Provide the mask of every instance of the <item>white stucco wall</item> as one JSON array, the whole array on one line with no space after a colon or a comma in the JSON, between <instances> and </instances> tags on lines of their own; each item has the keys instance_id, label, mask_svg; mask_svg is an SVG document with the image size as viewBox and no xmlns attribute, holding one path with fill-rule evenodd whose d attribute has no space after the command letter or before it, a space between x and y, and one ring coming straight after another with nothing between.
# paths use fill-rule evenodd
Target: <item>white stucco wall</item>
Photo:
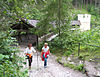
<instances>
[{"instance_id":1,"label":"white stucco wall","mask_svg":"<svg viewBox=\"0 0 100 77\"><path fill-rule=\"evenodd\" d=\"M90 26L91 16L90 14L78 14L78 19L80 22L81 23L80 28L81 31L90 30Z\"/></svg>"}]
</instances>

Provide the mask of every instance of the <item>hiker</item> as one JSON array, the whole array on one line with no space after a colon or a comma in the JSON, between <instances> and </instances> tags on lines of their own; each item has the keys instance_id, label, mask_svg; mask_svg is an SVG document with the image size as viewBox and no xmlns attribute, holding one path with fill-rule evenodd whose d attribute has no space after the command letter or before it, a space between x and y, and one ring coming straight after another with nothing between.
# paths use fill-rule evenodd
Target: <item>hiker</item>
<instances>
[{"instance_id":1,"label":"hiker","mask_svg":"<svg viewBox=\"0 0 100 77\"><path fill-rule=\"evenodd\" d=\"M45 43L42 49L41 54L42 61L44 61L44 68L48 67L47 66L47 59L50 53L48 43Z\"/></svg>"},{"instance_id":2,"label":"hiker","mask_svg":"<svg viewBox=\"0 0 100 77\"><path fill-rule=\"evenodd\" d=\"M25 51L25 55L26 55L29 62L29 69L31 69L31 65L32 61L33 52L37 52L36 51L32 46L32 44L29 44Z\"/></svg>"}]
</instances>

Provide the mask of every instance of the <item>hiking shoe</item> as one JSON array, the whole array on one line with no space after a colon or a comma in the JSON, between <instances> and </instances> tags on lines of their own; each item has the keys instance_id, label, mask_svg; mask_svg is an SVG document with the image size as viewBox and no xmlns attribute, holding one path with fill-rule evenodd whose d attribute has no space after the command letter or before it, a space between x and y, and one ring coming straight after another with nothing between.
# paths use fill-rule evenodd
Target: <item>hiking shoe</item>
<instances>
[{"instance_id":1,"label":"hiking shoe","mask_svg":"<svg viewBox=\"0 0 100 77\"><path fill-rule=\"evenodd\" d=\"M47 68L47 66L44 66L44 68Z\"/></svg>"}]
</instances>

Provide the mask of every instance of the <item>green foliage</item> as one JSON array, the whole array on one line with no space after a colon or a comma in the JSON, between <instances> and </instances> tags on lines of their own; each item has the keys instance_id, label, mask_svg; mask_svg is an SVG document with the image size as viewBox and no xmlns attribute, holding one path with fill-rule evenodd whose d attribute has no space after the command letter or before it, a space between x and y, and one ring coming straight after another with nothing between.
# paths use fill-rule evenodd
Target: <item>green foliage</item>
<instances>
[{"instance_id":1,"label":"green foliage","mask_svg":"<svg viewBox=\"0 0 100 77\"><path fill-rule=\"evenodd\" d=\"M80 55L78 58L81 60L83 60L83 55Z\"/></svg>"},{"instance_id":2,"label":"green foliage","mask_svg":"<svg viewBox=\"0 0 100 77\"><path fill-rule=\"evenodd\" d=\"M57 57L56 61L58 62L61 61L62 57Z\"/></svg>"},{"instance_id":3,"label":"green foliage","mask_svg":"<svg viewBox=\"0 0 100 77\"><path fill-rule=\"evenodd\" d=\"M39 51L40 49L40 52L43 46L44 46L44 42L40 42L42 43L39 43L38 48Z\"/></svg>"},{"instance_id":4,"label":"green foliage","mask_svg":"<svg viewBox=\"0 0 100 77\"><path fill-rule=\"evenodd\" d=\"M78 20L78 14L89 14L87 10L83 9L79 10L81 9L77 9L76 8L72 9L72 14L73 20Z\"/></svg>"},{"instance_id":5,"label":"green foliage","mask_svg":"<svg viewBox=\"0 0 100 77\"><path fill-rule=\"evenodd\" d=\"M38 24L39 27L38 32L39 35L43 34L47 34L50 30L54 32L55 32L59 33L58 32L63 30L61 30L61 26L63 26L66 22L68 25L70 16L70 10L69 10L71 7L71 1L73 0L53 0L49 1L45 1L44 5L45 3L45 7L42 8L43 15L39 23ZM55 28L57 29L54 29Z\"/></svg>"},{"instance_id":6,"label":"green foliage","mask_svg":"<svg viewBox=\"0 0 100 77\"><path fill-rule=\"evenodd\" d=\"M83 64L80 64L76 66L76 65L68 63L64 63L64 67L68 67L75 70L82 71L83 69Z\"/></svg>"},{"instance_id":7,"label":"green foliage","mask_svg":"<svg viewBox=\"0 0 100 77\"><path fill-rule=\"evenodd\" d=\"M0 59L1 61L4 57L4 55L0 54Z\"/></svg>"},{"instance_id":8,"label":"green foliage","mask_svg":"<svg viewBox=\"0 0 100 77\"><path fill-rule=\"evenodd\" d=\"M18 63L23 63L21 60L21 58L14 54L19 51L17 49L14 45L18 45L15 43L16 39L12 37L11 36L12 30L9 30L11 25L11 24L8 23L16 23L15 20L18 19L22 18L27 19L33 19L41 21L36 25L38 26L38 30L36 30L32 29L31 32L37 31L34 33L40 36L42 36L41 35L49 33L49 31L52 31L58 34L59 32L60 36L60 37L55 38L50 44L49 43L51 51L59 53L63 53L65 56L69 56L74 50L78 50L76 48L78 47L77 43L81 43L81 50L84 54L84 51L94 51L100 48L96 47L94 47L85 45L86 43L90 44L94 44L100 46L100 26L99 28L100 22L100 17L98 13L98 8L94 8L94 6L92 6L88 5L87 8L89 10L84 9L80 10L74 9L73 11L71 8L72 5L71 4L72 0L27 0L29 1L21 0L1 0L0 3L0 42L0 77L4 77L2 76L9 77L26 77L28 76L24 73L28 73L26 72L28 71L20 72L20 70L22 67L23 66L19 66ZM77 19L77 14L79 14L79 13L83 14L87 13L92 15L91 22L93 24L93 29L94 28L94 26L99 26L92 30L88 31L82 32L78 30L72 31L70 25L70 20L75 19ZM81 65L80 65L75 68L75 66L71 64L64 64L64 66L69 66L70 68L74 68L81 71L83 66ZM43 45L43 44L42 42L39 46L40 51ZM58 60L58 61L62 59L60 58L56 59ZM55 29L54 27L55 25ZM87 54L89 54L88 52ZM53 24L54 23L56 24ZM15 55L12 55L13 54Z\"/></svg>"},{"instance_id":9,"label":"green foliage","mask_svg":"<svg viewBox=\"0 0 100 77\"><path fill-rule=\"evenodd\" d=\"M23 64L22 60L23 59L16 55L17 51L18 53L18 49L19 48L15 47L19 45L15 42L17 41L15 38L11 37L13 32L14 31L10 30L10 26L12 26L12 24L16 23L16 19L19 20L22 18L27 19L37 19L39 20L41 16L41 14L39 10L33 5L35 5L35 1L33 0L27 0L29 1L21 0L0 0L0 77L28 77L28 75L26 74L28 74L27 70L21 72L22 66L19 66L20 63L20 65Z\"/></svg>"},{"instance_id":10,"label":"green foliage","mask_svg":"<svg viewBox=\"0 0 100 77\"><path fill-rule=\"evenodd\" d=\"M77 66L73 69L81 71L83 70L83 64L81 64Z\"/></svg>"},{"instance_id":11,"label":"green foliage","mask_svg":"<svg viewBox=\"0 0 100 77\"><path fill-rule=\"evenodd\" d=\"M23 69L17 64L21 63L19 64L23 64L22 61L22 59L14 53L18 52L18 48L16 46L19 44L15 43L16 41L16 39L12 37L11 36L11 31L7 30L9 31L2 31L1 29L0 34L1 32L0 37L0 77L24 77L22 76L27 77L28 77L27 72L25 75L25 73L20 71L20 69Z\"/></svg>"},{"instance_id":12,"label":"green foliage","mask_svg":"<svg viewBox=\"0 0 100 77\"><path fill-rule=\"evenodd\" d=\"M75 65L67 63L64 63L65 68L66 67L70 67L68 68L74 69L75 67Z\"/></svg>"},{"instance_id":13,"label":"green foliage","mask_svg":"<svg viewBox=\"0 0 100 77\"><path fill-rule=\"evenodd\" d=\"M1 31L0 34L1 32L0 37L0 53L5 54L6 55L7 53L7 55L15 52L16 50L16 48L10 45L16 45L18 44L13 42L16 41L15 38L11 37L10 31L5 32Z\"/></svg>"},{"instance_id":14,"label":"green foliage","mask_svg":"<svg viewBox=\"0 0 100 77\"><path fill-rule=\"evenodd\" d=\"M96 7L92 5L88 5L87 9L89 13L93 15L97 15L98 17L99 13L99 8L96 8Z\"/></svg>"},{"instance_id":15,"label":"green foliage","mask_svg":"<svg viewBox=\"0 0 100 77\"><path fill-rule=\"evenodd\" d=\"M68 56L67 57L71 55L73 53L69 51L66 51L64 54L64 56Z\"/></svg>"},{"instance_id":16,"label":"green foliage","mask_svg":"<svg viewBox=\"0 0 100 77\"><path fill-rule=\"evenodd\" d=\"M58 53L60 53L62 55L63 53L64 56L68 56L68 54L70 54L74 53L75 55L76 56L78 52L79 43L78 45L79 42L80 44L80 54L84 56L84 55L88 55L89 57L87 58L93 58L93 55L95 55L98 53L91 54L94 52L98 51L99 47L97 46L100 46L100 27L98 26L99 27L95 27L95 28L88 31L86 31L82 32L78 30L70 31L66 32L62 34L62 38L59 39L57 36L52 42L50 42L49 46L50 44L51 50L52 51L57 54ZM91 46L92 45L94 46ZM68 52L69 51L71 52Z\"/></svg>"}]
</instances>

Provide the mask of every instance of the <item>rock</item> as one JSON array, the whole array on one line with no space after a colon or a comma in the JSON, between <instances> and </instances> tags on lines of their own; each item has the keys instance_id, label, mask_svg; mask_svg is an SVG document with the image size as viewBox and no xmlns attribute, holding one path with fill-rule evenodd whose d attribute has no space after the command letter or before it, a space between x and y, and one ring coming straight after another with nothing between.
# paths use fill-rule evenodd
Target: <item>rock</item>
<instances>
[{"instance_id":1,"label":"rock","mask_svg":"<svg viewBox=\"0 0 100 77\"><path fill-rule=\"evenodd\" d=\"M75 63L73 62L71 62L69 63L75 65Z\"/></svg>"},{"instance_id":2,"label":"rock","mask_svg":"<svg viewBox=\"0 0 100 77\"><path fill-rule=\"evenodd\" d=\"M70 61L71 61L71 58L69 56L67 60Z\"/></svg>"},{"instance_id":3,"label":"rock","mask_svg":"<svg viewBox=\"0 0 100 77\"><path fill-rule=\"evenodd\" d=\"M100 72L98 71L96 76L100 77Z\"/></svg>"},{"instance_id":4,"label":"rock","mask_svg":"<svg viewBox=\"0 0 100 77\"><path fill-rule=\"evenodd\" d=\"M95 61L93 59L89 59L90 63L91 62Z\"/></svg>"},{"instance_id":5,"label":"rock","mask_svg":"<svg viewBox=\"0 0 100 77\"><path fill-rule=\"evenodd\" d=\"M79 64L83 64L83 60L82 62L80 59Z\"/></svg>"}]
</instances>

